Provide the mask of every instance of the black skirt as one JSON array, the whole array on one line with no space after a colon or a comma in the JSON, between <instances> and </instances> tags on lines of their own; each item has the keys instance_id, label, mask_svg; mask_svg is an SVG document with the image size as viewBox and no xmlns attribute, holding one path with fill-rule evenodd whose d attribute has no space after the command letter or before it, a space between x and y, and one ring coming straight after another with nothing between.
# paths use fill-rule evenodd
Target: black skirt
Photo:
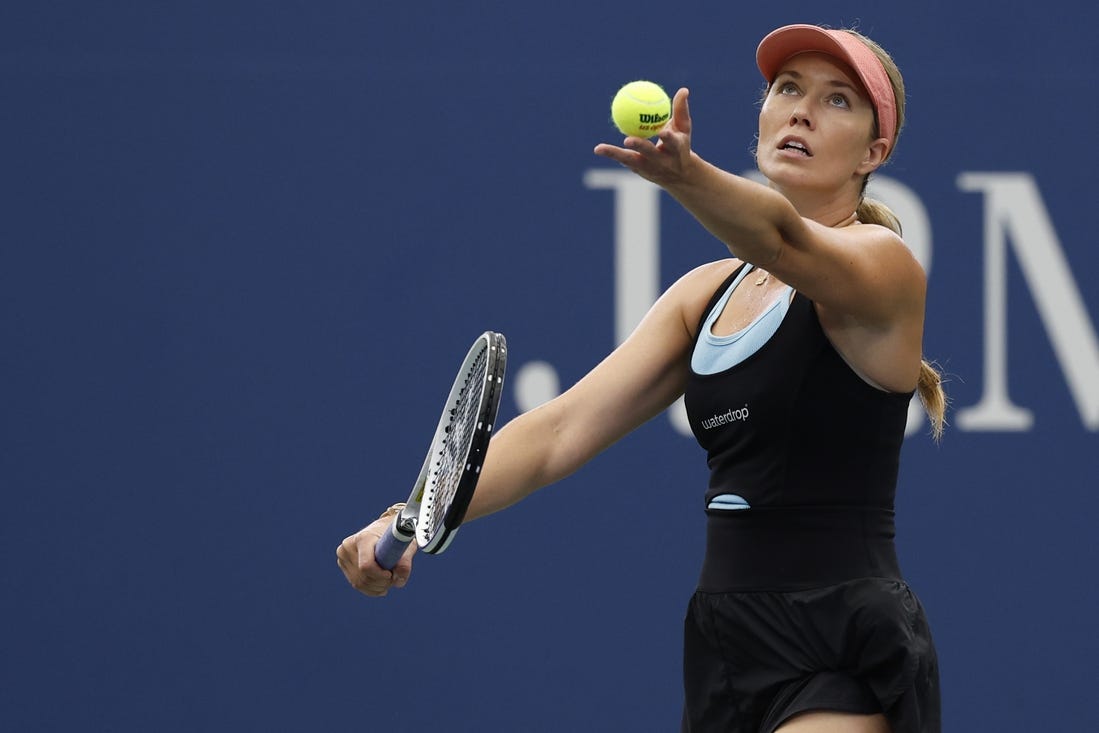
<instances>
[{"instance_id":1,"label":"black skirt","mask_svg":"<svg viewBox=\"0 0 1099 733\"><path fill-rule=\"evenodd\" d=\"M684 670L685 698L682 733L770 733L793 716L806 711L823 710L867 714L884 713L894 733L940 733L941 722L937 658L923 608L903 580L892 578L862 578L817 588L782 591L695 592L685 620Z\"/></svg>"}]
</instances>

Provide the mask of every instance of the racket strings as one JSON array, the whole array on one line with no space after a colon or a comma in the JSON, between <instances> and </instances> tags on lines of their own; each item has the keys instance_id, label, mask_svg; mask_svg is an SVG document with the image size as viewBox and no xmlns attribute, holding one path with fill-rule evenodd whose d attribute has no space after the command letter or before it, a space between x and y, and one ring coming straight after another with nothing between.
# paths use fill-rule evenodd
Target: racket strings
<instances>
[{"instance_id":1,"label":"racket strings","mask_svg":"<svg viewBox=\"0 0 1099 733\"><path fill-rule=\"evenodd\" d=\"M488 356L487 349L478 355L465 377L449 413L449 421L444 429L444 436L439 444L430 476L425 501L428 521L432 534L442 525L466 469L469 451L474 436L478 430L482 399L488 368Z\"/></svg>"}]
</instances>

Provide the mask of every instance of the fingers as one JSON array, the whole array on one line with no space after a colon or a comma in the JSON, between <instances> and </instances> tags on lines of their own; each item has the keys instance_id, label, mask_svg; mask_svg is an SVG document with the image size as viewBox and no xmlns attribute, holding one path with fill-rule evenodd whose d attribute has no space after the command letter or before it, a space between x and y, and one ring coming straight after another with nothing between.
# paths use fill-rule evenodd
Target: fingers
<instances>
[{"instance_id":1,"label":"fingers","mask_svg":"<svg viewBox=\"0 0 1099 733\"><path fill-rule=\"evenodd\" d=\"M600 143L593 149L595 154L614 161L658 185L672 185L683 178L691 160L691 135L692 123L689 110L689 89L680 87L673 99L672 118L657 137L657 141L632 136L625 138L621 146Z\"/></svg>"},{"instance_id":2,"label":"fingers","mask_svg":"<svg viewBox=\"0 0 1099 733\"><path fill-rule=\"evenodd\" d=\"M594 150L595 154L608 158L632 170L636 170L645 164L645 154L641 151L647 148L655 152L655 145L648 140L634 137L627 137L621 147L603 143L596 146Z\"/></svg>"},{"instance_id":3,"label":"fingers","mask_svg":"<svg viewBox=\"0 0 1099 733\"><path fill-rule=\"evenodd\" d=\"M689 109L689 89L685 88L681 88L674 94L672 105L672 119L669 127L673 127L678 131L689 135L691 132L691 121Z\"/></svg>"},{"instance_id":4,"label":"fingers","mask_svg":"<svg viewBox=\"0 0 1099 733\"><path fill-rule=\"evenodd\" d=\"M680 87L673 98L672 105L672 117L658 135L659 145L663 152L672 156L680 157L685 151L689 153L691 144L692 123L689 110L689 89Z\"/></svg>"},{"instance_id":5,"label":"fingers","mask_svg":"<svg viewBox=\"0 0 1099 733\"><path fill-rule=\"evenodd\" d=\"M344 539L336 550L338 564L345 577L352 587L368 596L385 596L392 581L392 573L377 566L375 562L364 567L360 565L360 544L368 545L369 552L368 557L372 558L376 538L368 539L361 532Z\"/></svg>"},{"instance_id":6,"label":"fingers","mask_svg":"<svg viewBox=\"0 0 1099 733\"><path fill-rule=\"evenodd\" d=\"M654 144L651 140L628 136L621 147L605 144L597 145L594 151L597 155L611 159L644 178L659 185L666 185L673 182L679 178L682 165L678 151L680 149L679 142L675 136L666 137L666 133L662 130L659 144Z\"/></svg>"},{"instance_id":7,"label":"fingers","mask_svg":"<svg viewBox=\"0 0 1099 733\"><path fill-rule=\"evenodd\" d=\"M374 558L374 548L380 536L380 521L375 523L344 539L336 549L337 563L347 580L355 589L368 596L375 597L384 597L392 587L402 587L407 583L411 570L411 559L415 549L414 542L393 571L387 570L377 565Z\"/></svg>"},{"instance_id":8,"label":"fingers","mask_svg":"<svg viewBox=\"0 0 1099 733\"><path fill-rule=\"evenodd\" d=\"M393 580L393 587L398 588L403 588L407 583L410 576L411 570L412 557L416 549L415 543L411 543L402 558L392 570Z\"/></svg>"}]
</instances>

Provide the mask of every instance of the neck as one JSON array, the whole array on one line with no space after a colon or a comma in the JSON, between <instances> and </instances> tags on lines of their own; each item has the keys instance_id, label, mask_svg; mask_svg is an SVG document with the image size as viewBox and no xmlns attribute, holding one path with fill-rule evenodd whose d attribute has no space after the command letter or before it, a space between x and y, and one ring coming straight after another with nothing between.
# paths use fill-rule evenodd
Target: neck
<instances>
[{"instance_id":1,"label":"neck","mask_svg":"<svg viewBox=\"0 0 1099 733\"><path fill-rule=\"evenodd\" d=\"M828 227L841 227L850 225L856 221L856 213L860 197L858 193L837 195L833 192L826 197L811 191L785 189L772 183L772 187L779 191L790 201L801 216Z\"/></svg>"},{"instance_id":2,"label":"neck","mask_svg":"<svg viewBox=\"0 0 1099 733\"><path fill-rule=\"evenodd\" d=\"M824 226L835 228L848 226L857 220L857 210L858 202L845 200L818 206L800 206L794 201L794 205L799 214L805 218L810 219Z\"/></svg>"}]
</instances>

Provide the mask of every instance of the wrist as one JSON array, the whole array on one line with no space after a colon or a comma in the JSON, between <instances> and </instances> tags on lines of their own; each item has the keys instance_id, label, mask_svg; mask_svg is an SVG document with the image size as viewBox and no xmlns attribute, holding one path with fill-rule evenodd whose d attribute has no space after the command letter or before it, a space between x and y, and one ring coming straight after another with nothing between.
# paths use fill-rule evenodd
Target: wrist
<instances>
[{"instance_id":1,"label":"wrist","mask_svg":"<svg viewBox=\"0 0 1099 733\"><path fill-rule=\"evenodd\" d=\"M667 182L661 185L671 195L682 202L681 197L689 200L699 194L695 193L700 189L706 192L707 186L712 185L708 179L710 164L692 150L682 162L675 180Z\"/></svg>"},{"instance_id":2,"label":"wrist","mask_svg":"<svg viewBox=\"0 0 1099 733\"><path fill-rule=\"evenodd\" d=\"M392 505L388 508L379 516L379 520L395 517L398 514L405 508L406 504L405 502L399 502Z\"/></svg>"}]
</instances>

